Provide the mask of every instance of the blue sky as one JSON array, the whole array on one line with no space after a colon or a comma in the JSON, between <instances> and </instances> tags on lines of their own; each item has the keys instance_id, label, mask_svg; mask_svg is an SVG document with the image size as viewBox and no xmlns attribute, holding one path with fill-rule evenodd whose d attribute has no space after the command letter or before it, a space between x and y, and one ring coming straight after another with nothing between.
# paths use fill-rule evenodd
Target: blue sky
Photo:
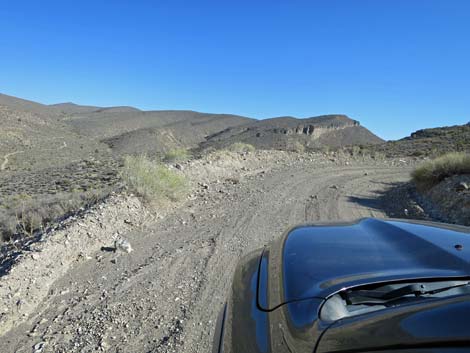
<instances>
[{"instance_id":1,"label":"blue sky","mask_svg":"<svg viewBox=\"0 0 470 353\"><path fill-rule=\"evenodd\" d=\"M247 1L243 0L195 1L164 0L146 1L52 1L0 1L0 92L46 103L68 101L93 105L130 105L145 109L190 109L199 111L232 113L258 118L288 115L306 117L332 113L344 113L358 120L380 136L387 139L402 138L418 128L467 123L470 118L470 0L397 0Z\"/></svg>"}]
</instances>

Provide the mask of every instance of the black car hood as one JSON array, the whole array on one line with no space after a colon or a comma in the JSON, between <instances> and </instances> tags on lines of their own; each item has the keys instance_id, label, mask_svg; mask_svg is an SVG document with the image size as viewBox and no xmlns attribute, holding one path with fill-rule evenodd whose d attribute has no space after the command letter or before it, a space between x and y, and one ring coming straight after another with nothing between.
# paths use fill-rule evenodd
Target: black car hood
<instances>
[{"instance_id":1,"label":"black car hood","mask_svg":"<svg viewBox=\"0 0 470 353\"><path fill-rule=\"evenodd\" d=\"M365 352L382 350L387 351L391 350L403 352L409 349L428 348L427 352L443 352L442 348L448 347L461 348L468 352L470 347L470 325L468 325L468 319L470 315L470 296L462 296L440 300L430 301L417 305L412 305L395 308L390 308L382 311L344 319L338 321L328 328L320 340L316 350L317 353L330 352Z\"/></svg>"},{"instance_id":2,"label":"black car hood","mask_svg":"<svg viewBox=\"0 0 470 353\"><path fill-rule=\"evenodd\" d=\"M470 228L444 225L438 223L372 219L368 218L355 223L320 225L307 225L294 228L276 243L266 248L260 266L260 286L268 286L269 298L259 298L260 307L266 310L271 310L285 303L310 298L325 298L340 290L360 285L411 279L470 277Z\"/></svg>"}]
</instances>

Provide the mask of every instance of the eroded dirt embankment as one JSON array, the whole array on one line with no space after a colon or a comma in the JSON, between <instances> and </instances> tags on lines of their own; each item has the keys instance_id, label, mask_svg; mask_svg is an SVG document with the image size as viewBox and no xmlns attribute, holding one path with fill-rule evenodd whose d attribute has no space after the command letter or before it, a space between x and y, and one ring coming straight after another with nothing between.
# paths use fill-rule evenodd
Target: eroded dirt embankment
<instances>
[{"instance_id":1,"label":"eroded dirt embankment","mask_svg":"<svg viewBox=\"0 0 470 353\"><path fill-rule=\"evenodd\" d=\"M449 177L422 194L422 204L426 207L428 212L436 218L448 223L452 223L470 226L470 175L454 175L456 176Z\"/></svg>"},{"instance_id":2,"label":"eroded dirt embankment","mask_svg":"<svg viewBox=\"0 0 470 353\"><path fill-rule=\"evenodd\" d=\"M41 251L29 254L30 259L12 271L8 279L0 279L0 314L2 312L0 352L92 352L97 350L113 352L209 352L215 319L229 287L234 266L244 252L262 246L295 224L316 221L353 219L368 216L385 217L384 205L379 196L396 183L409 180L410 164L406 161L362 161L340 160L322 156L290 154L280 152L200 160L183 166L184 173L193 180L193 191L184 204L161 219L145 217L146 211L135 198L117 199L114 204L92 212L87 220L79 220L51 238ZM130 241L134 250L131 254L100 251L100 246L109 246L115 231ZM64 258L67 249L78 249L89 242L94 245L82 255ZM58 255L48 259L46 269L39 271L33 264L47 253ZM108 225L104 231L100 222Z\"/></svg>"}]
</instances>

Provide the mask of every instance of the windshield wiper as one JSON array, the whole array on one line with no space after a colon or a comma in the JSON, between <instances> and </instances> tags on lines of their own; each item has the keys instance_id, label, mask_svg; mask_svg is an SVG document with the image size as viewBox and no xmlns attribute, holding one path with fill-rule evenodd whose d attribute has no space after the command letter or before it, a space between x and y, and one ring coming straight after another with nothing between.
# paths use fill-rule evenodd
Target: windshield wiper
<instances>
[{"instance_id":1,"label":"windshield wiper","mask_svg":"<svg viewBox=\"0 0 470 353\"><path fill-rule=\"evenodd\" d=\"M432 282L420 283L414 283L404 284L399 288L397 284L384 286L374 289L351 290L345 293L345 297L347 304L351 305L364 304L372 305L375 304L385 304L392 301L413 295L416 297L427 295L431 295L446 291L454 288L466 286L470 284L468 280L464 281L459 281Z\"/></svg>"}]
</instances>

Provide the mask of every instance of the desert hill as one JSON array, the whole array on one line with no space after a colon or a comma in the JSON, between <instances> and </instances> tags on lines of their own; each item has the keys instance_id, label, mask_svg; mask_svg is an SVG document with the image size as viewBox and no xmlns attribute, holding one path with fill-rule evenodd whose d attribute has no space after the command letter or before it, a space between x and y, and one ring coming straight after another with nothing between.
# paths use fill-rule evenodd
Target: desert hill
<instances>
[{"instance_id":1,"label":"desert hill","mask_svg":"<svg viewBox=\"0 0 470 353\"><path fill-rule=\"evenodd\" d=\"M48 105L0 94L0 105L9 110L9 115L25 115L24 119L33 121L26 126L16 123L11 127L12 119L4 120L2 132L5 136L7 129L10 137L3 143L9 145L10 149L16 150L18 141L11 143L12 129L21 135L31 135L21 130L35 130L32 135L39 133L37 140L39 144L49 141L60 140L63 135L61 144L77 145L86 153L78 153L81 158L92 150L101 151L105 145L111 148L114 155L147 153L148 154L162 154L172 148L182 148L200 151L210 148L215 149L224 148L236 142L244 142L261 149L292 150L300 147L305 148L339 147L358 144L376 144L384 142L356 121L344 115L328 115L303 119L291 117L282 117L260 120L229 114L214 114L191 111L166 110L158 111L142 111L133 107L103 107L79 105L70 102ZM33 128L39 124L39 129Z\"/></svg>"},{"instance_id":2,"label":"desert hill","mask_svg":"<svg viewBox=\"0 0 470 353\"><path fill-rule=\"evenodd\" d=\"M8 108L12 111L27 113L32 113L40 116L43 118L48 118L57 117L58 111L53 107L39 103L15 97L3 94L0 93L0 105Z\"/></svg>"},{"instance_id":3,"label":"desert hill","mask_svg":"<svg viewBox=\"0 0 470 353\"><path fill-rule=\"evenodd\" d=\"M1 170L5 172L19 170L38 170L46 168L63 166L76 161L92 157L101 158L110 155L108 146L98 141L76 133L67 125L53 118L53 113L48 113L47 106L36 106L32 104L24 104L20 101L15 103L21 104L17 109L13 109L10 100L8 106L0 104L0 158Z\"/></svg>"},{"instance_id":4,"label":"desert hill","mask_svg":"<svg viewBox=\"0 0 470 353\"><path fill-rule=\"evenodd\" d=\"M109 108L82 114L74 114L64 121L78 133L105 142L118 154L129 153L160 153L176 147L191 148L197 147L199 143L204 141L206 136L213 134L229 127L245 124L253 119L234 115L222 114L209 114L190 111L148 111L113 109Z\"/></svg>"},{"instance_id":5,"label":"desert hill","mask_svg":"<svg viewBox=\"0 0 470 353\"><path fill-rule=\"evenodd\" d=\"M140 110L136 108L127 106L107 107L103 107L80 105L70 102L47 105L24 99L0 93L0 105L5 106L13 110L23 112L33 113L45 118L55 118L79 114L83 114L95 112L135 112Z\"/></svg>"},{"instance_id":6,"label":"desert hill","mask_svg":"<svg viewBox=\"0 0 470 353\"><path fill-rule=\"evenodd\" d=\"M459 125L443 127L422 129L417 131L402 139L395 141L390 141L373 147L389 156L435 156L454 151L463 151L470 152L470 124L464 125Z\"/></svg>"},{"instance_id":7,"label":"desert hill","mask_svg":"<svg viewBox=\"0 0 470 353\"><path fill-rule=\"evenodd\" d=\"M65 103L61 103L49 105L51 107L65 115L76 115L89 113L96 112L136 112L141 110L136 108L128 106L105 107L89 106L80 105L70 102Z\"/></svg>"},{"instance_id":8,"label":"desert hill","mask_svg":"<svg viewBox=\"0 0 470 353\"><path fill-rule=\"evenodd\" d=\"M328 115L303 119L291 117L282 117L260 120L229 114L214 114L191 111L166 110L158 111L142 111L136 108L124 106L114 107L104 107L80 105L71 102L47 105L6 95L0 93L0 113L1 117L0 136L0 155L3 171L40 170L49 168L62 167L85 160L117 160L125 154L145 154L161 156L170 150L176 148L190 149L198 153L211 149L225 148L237 142L249 143L259 149L293 150L338 147L361 144L366 145L381 144L382 140L354 120L344 115Z\"/></svg>"},{"instance_id":9,"label":"desert hill","mask_svg":"<svg viewBox=\"0 0 470 353\"><path fill-rule=\"evenodd\" d=\"M326 116L313 117L305 119L300 119L292 117L281 117L251 122L241 126L229 128L208 137L205 142L201 145L204 148L222 148L236 142L242 142L250 144L258 148L265 149L276 149L285 150L296 149L299 145L309 148L320 148L324 146L333 147L340 147L348 145L361 144L377 144L384 141L365 128L361 126L359 122L344 115L324 115Z\"/></svg>"},{"instance_id":10,"label":"desert hill","mask_svg":"<svg viewBox=\"0 0 470 353\"><path fill-rule=\"evenodd\" d=\"M199 144L205 141L206 137L218 132L230 126L240 126L251 119L230 115L220 114L207 114L192 112L178 112L177 118L180 118L179 114L184 115L189 114L190 118L178 120L170 123L163 123L159 126L147 128L141 128L123 133L104 140L102 140L111 147L113 151L119 154L133 154L141 152L154 153L158 153L165 152L173 148L184 148L188 149L197 148ZM161 115L161 112L156 113Z\"/></svg>"},{"instance_id":11,"label":"desert hill","mask_svg":"<svg viewBox=\"0 0 470 353\"><path fill-rule=\"evenodd\" d=\"M381 139L355 121L343 115L332 115L301 119L290 117L283 117L260 120L229 114L213 114L190 111L127 111L99 110L80 114L75 114L65 120L79 134L95 138L109 145L116 154L161 153L177 147L201 151L208 148L215 149L224 148L236 142L244 142L261 149L270 149L289 150L299 145L309 148L334 147L357 144L372 144L383 143Z\"/></svg>"}]
</instances>

